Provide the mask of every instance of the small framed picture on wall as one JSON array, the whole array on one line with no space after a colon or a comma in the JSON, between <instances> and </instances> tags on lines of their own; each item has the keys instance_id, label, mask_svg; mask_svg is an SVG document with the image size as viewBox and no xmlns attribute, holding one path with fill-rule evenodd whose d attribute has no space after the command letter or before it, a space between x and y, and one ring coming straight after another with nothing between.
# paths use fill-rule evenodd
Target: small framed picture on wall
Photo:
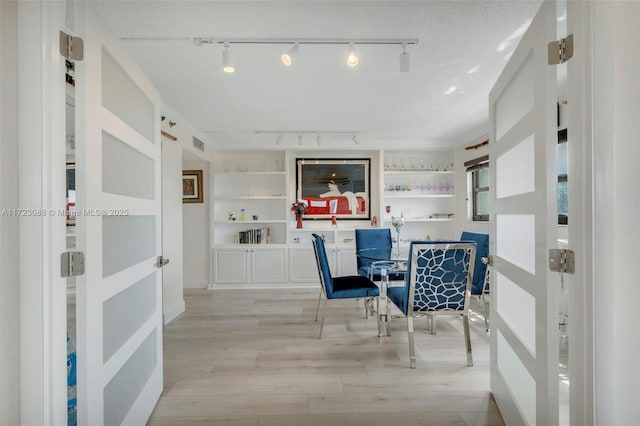
<instances>
[{"instance_id":1,"label":"small framed picture on wall","mask_svg":"<svg viewBox=\"0 0 640 426\"><path fill-rule=\"evenodd\" d=\"M202 170L183 170L182 183L183 181L183 203L203 203L203 189Z\"/></svg>"}]
</instances>

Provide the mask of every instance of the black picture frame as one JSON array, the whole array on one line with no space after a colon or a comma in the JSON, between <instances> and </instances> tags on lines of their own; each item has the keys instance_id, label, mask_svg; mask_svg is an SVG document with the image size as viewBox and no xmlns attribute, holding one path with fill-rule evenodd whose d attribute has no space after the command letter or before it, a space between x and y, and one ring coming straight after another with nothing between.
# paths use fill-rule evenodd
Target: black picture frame
<instances>
[{"instance_id":1,"label":"black picture frame","mask_svg":"<svg viewBox=\"0 0 640 426\"><path fill-rule=\"evenodd\" d=\"M296 200L304 200L309 208L302 218L306 220L330 220L334 215L337 219L358 220L369 220L371 216L370 167L371 160L367 158L324 158L320 159L302 158L296 158Z\"/></svg>"}]
</instances>

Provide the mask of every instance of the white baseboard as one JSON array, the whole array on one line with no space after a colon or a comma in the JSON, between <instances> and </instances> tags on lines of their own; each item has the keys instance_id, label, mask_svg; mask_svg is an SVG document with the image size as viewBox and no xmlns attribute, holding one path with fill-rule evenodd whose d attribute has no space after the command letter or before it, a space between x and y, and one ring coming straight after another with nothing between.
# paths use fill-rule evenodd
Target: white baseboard
<instances>
[{"instance_id":1,"label":"white baseboard","mask_svg":"<svg viewBox=\"0 0 640 426\"><path fill-rule=\"evenodd\" d=\"M165 326L175 319L185 311L185 303L183 299L177 306L171 309L164 313L163 314L163 320Z\"/></svg>"},{"instance_id":2,"label":"white baseboard","mask_svg":"<svg viewBox=\"0 0 640 426\"><path fill-rule=\"evenodd\" d=\"M209 284L208 282L203 280L201 281L186 281L186 279L183 283L183 288L200 288L204 289L208 288Z\"/></svg>"},{"instance_id":3,"label":"white baseboard","mask_svg":"<svg viewBox=\"0 0 640 426\"><path fill-rule=\"evenodd\" d=\"M254 289L302 289L320 289L319 283L249 283L218 283L210 286L209 289Z\"/></svg>"}]
</instances>

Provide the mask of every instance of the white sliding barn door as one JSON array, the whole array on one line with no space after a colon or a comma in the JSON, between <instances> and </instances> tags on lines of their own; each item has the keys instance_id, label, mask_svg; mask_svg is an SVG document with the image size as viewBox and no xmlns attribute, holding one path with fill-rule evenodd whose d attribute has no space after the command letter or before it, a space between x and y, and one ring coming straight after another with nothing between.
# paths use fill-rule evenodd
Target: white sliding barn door
<instances>
[{"instance_id":1,"label":"white sliding barn door","mask_svg":"<svg viewBox=\"0 0 640 426\"><path fill-rule=\"evenodd\" d=\"M553 425L558 423L558 382L557 311L556 290L549 279L548 249L556 246L556 226L557 222L555 156L557 142L556 99L556 67L547 65L547 43L556 38L556 3L550 1L543 4L509 61L490 94L490 120L491 226L495 272L492 276L491 351L491 388L506 424Z\"/></svg>"},{"instance_id":2,"label":"white sliding barn door","mask_svg":"<svg viewBox=\"0 0 640 426\"><path fill-rule=\"evenodd\" d=\"M155 265L162 252L161 227L161 173L160 102L159 95L121 46L120 42L103 23L88 2L77 2L77 33L84 41L85 59L76 63L77 76L76 95L76 138L77 246L86 255L86 273L77 280L78 425L144 425L162 392L162 270Z\"/></svg>"}]
</instances>

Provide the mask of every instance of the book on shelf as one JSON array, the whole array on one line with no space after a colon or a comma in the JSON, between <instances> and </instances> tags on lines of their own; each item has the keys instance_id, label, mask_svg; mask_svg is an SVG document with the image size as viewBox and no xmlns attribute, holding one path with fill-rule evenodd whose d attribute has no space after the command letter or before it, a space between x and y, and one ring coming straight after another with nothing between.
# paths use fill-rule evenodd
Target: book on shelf
<instances>
[{"instance_id":1,"label":"book on shelf","mask_svg":"<svg viewBox=\"0 0 640 426\"><path fill-rule=\"evenodd\" d=\"M270 227L263 227L265 228L251 229L247 230L238 232L237 238L238 244L266 244L271 243Z\"/></svg>"}]
</instances>

